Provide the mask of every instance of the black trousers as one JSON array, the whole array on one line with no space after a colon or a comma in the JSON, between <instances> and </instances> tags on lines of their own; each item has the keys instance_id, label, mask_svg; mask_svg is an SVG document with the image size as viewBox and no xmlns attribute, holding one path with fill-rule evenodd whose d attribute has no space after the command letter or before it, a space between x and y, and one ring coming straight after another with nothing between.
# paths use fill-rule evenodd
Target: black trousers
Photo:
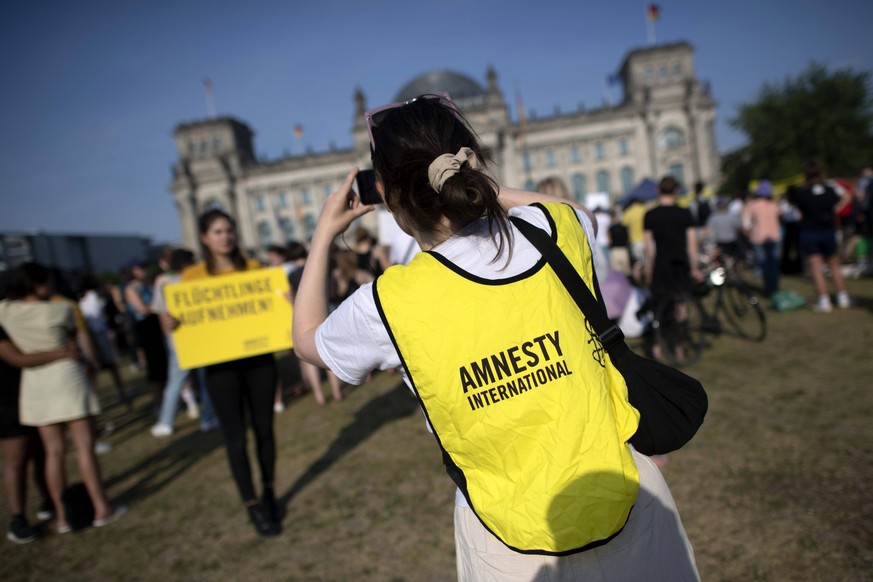
<instances>
[{"instance_id":1,"label":"black trousers","mask_svg":"<svg viewBox=\"0 0 873 582\"><path fill-rule=\"evenodd\" d=\"M272 485L275 472L276 449L273 427L273 410L277 373L273 354L268 354L209 366L206 369L207 388L224 437L226 450L231 472L244 503L257 499L252 480L251 469L247 453L247 412L254 432L262 483Z\"/></svg>"}]
</instances>

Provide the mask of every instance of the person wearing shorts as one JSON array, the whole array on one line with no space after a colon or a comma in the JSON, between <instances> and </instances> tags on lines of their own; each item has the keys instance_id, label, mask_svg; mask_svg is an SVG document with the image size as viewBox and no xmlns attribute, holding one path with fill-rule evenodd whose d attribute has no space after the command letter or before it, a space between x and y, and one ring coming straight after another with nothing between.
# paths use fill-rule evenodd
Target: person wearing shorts
<instances>
[{"instance_id":1,"label":"person wearing shorts","mask_svg":"<svg viewBox=\"0 0 873 582\"><path fill-rule=\"evenodd\" d=\"M848 308L852 304L847 293L839 259L836 232L836 214L849 202L848 197L839 195L836 190L825 182L824 169L816 160L808 162L805 170L806 180L805 186L794 190L792 201L801 213L799 241L799 251L802 257L806 259L818 299L813 308L816 312L825 313L831 312L833 308L824 272L825 266L829 268L837 293L837 305L841 308Z\"/></svg>"}]
</instances>

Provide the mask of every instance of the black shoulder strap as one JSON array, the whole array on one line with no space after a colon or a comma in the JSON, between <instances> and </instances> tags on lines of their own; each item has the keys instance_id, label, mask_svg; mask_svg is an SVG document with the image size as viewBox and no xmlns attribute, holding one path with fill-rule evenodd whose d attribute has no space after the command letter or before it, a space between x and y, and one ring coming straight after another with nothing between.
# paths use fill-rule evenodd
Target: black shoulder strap
<instances>
[{"instance_id":1,"label":"black shoulder strap","mask_svg":"<svg viewBox=\"0 0 873 582\"><path fill-rule=\"evenodd\" d=\"M609 350L617 345L624 345L624 336L619 327L609 320L602 298L598 300L585 283L579 274L558 246L545 231L517 217L510 217L511 221L527 240L533 244L550 265L580 309L593 327L605 349ZM592 267L594 287L599 288L596 275ZM548 212L545 208L538 205L543 212Z\"/></svg>"}]
</instances>

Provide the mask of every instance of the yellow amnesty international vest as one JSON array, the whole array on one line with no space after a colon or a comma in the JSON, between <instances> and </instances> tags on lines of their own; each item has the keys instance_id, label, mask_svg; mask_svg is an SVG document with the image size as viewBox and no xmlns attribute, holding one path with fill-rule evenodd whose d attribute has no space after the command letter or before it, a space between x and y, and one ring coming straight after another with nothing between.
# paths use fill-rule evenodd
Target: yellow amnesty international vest
<instances>
[{"instance_id":1,"label":"yellow amnesty international vest","mask_svg":"<svg viewBox=\"0 0 873 582\"><path fill-rule=\"evenodd\" d=\"M525 553L566 554L604 543L622 529L638 494L639 476L627 442L637 429L639 415L627 402L627 387L561 282L543 259L528 271L507 280L485 280L465 272L440 255L426 252L418 254L409 265L389 268L374 284L375 301L439 444L449 472L484 525L510 548ZM574 210L567 205L546 205L558 243L587 283L592 281L590 248Z\"/></svg>"}]
</instances>

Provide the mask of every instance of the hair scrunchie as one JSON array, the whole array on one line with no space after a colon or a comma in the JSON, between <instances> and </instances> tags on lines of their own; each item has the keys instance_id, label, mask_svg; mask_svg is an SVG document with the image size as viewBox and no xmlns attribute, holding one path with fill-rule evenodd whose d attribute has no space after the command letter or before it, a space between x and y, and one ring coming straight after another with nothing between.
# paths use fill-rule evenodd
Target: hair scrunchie
<instances>
[{"instance_id":1,"label":"hair scrunchie","mask_svg":"<svg viewBox=\"0 0 873 582\"><path fill-rule=\"evenodd\" d=\"M474 151L468 147L463 147L455 154L443 154L437 157L430 165L428 169L428 177L431 185L436 192L440 192L445 182L451 177L458 173L464 164L469 164L471 168L478 169L479 165L479 161Z\"/></svg>"}]
</instances>

